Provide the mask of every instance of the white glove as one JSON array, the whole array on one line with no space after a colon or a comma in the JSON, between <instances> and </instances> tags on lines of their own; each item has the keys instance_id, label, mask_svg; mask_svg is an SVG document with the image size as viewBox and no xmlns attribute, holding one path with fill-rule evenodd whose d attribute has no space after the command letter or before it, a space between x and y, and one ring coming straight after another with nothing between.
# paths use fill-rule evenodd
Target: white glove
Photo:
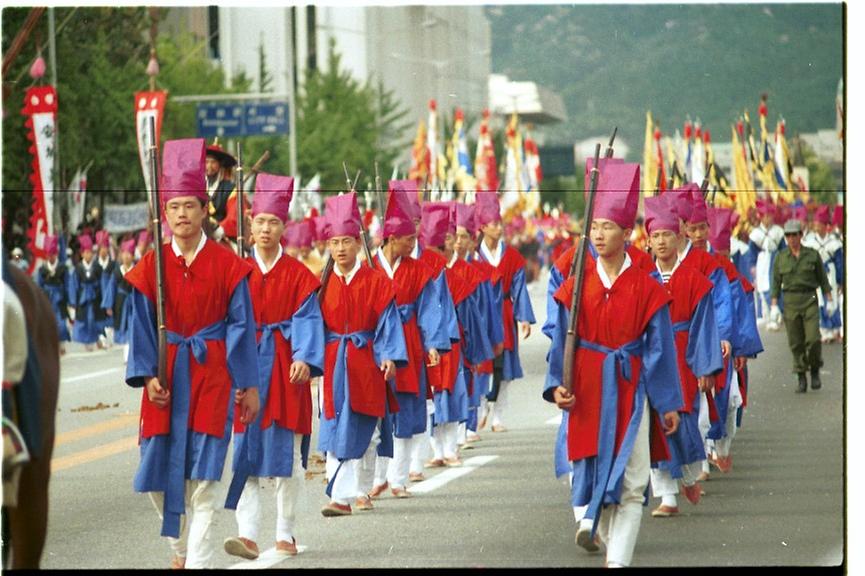
<instances>
[{"instance_id":1,"label":"white glove","mask_svg":"<svg viewBox=\"0 0 865 576\"><path fill-rule=\"evenodd\" d=\"M225 232L222 226L218 226L214 232L214 240L218 242L222 240L225 236Z\"/></svg>"},{"instance_id":2,"label":"white glove","mask_svg":"<svg viewBox=\"0 0 865 576\"><path fill-rule=\"evenodd\" d=\"M70 321L74 322L75 320L76 312L74 307L68 307L68 314Z\"/></svg>"},{"instance_id":3,"label":"white glove","mask_svg":"<svg viewBox=\"0 0 865 576\"><path fill-rule=\"evenodd\" d=\"M771 305L769 317L770 321L776 323L780 323L782 315L780 308L776 305Z\"/></svg>"}]
</instances>

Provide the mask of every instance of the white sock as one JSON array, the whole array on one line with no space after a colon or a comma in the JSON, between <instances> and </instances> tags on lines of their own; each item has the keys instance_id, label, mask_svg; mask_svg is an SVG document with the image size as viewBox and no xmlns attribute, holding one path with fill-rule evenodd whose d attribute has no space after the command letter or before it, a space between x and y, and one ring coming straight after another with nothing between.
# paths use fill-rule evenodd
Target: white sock
<instances>
[{"instance_id":1,"label":"white sock","mask_svg":"<svg viewBox=\"0 0 865 576\"><path fill-rule=\"evenodd\" d=\"M661 504L665 506L676 508L677 506L677 495L666 495L662 497Z\"/></svg>"}]
</instances>

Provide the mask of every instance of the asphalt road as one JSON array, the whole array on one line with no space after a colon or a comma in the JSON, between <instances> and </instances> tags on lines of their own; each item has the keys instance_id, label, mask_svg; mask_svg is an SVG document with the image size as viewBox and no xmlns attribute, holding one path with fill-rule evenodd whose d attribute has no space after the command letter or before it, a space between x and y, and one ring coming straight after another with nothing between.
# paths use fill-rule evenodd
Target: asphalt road
<instances>
[{"instance_id":1,"label":"asphalt road","mask_svg":"<svg viewBox=\"0 0 865 576\"><path fill-rule=\"evenodd\" d=\"M541 399L547 340L538 330L544 315L543 284L531 288L538 324L521 351L527 378L512 384L506 433L482 432L482 441L462 454L467 466L443 472L428 471L429 482L415 485L416 497L402 501L387 497L376 502L376 510L325 520L318 511L326 501L322 474L308 474L296 535L302 551L296 558L281 560L266 552L254 564L228 556L220 549L223 539L236 533L233 512L219 511L213 531L218 567L272 568L519 567L602 567L603 557L584 553L574 546L574 526L566 482L553 478L552 449L558 410ZM751 364L752 381L748 409L733 446L733 470L726 475L716 471L705 485L707 494L697 507L680 498L680 517L658 520L648 515L655 500L645 510L633 564L640 567L765 566L834 566L845 558L844 393L841 345L824 346L823 390L795 395L785 333L762 333L766 352ZM62 361L62 381L57 419L59 435L53 465L50 525L42 567L56 569L165 568L171 557L167 542L159 536L160 522L148 498L131 490L138 459L136 436L140 391L126 387L121 349L88 353L74 344ZM259 545L263 552L273 547L276 504L266 506ZM272 502L273 488L266 485L264 502ZM227 466L222 490L231 473Z\"/></svg>"}]
</instances>

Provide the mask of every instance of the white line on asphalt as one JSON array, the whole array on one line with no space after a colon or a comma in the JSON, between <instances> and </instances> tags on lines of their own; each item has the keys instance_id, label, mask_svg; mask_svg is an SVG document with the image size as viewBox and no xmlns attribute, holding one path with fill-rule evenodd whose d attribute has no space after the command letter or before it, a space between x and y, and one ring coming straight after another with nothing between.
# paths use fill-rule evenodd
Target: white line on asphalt
<instances>
[{"instance_id":1,"label":"white line on asphalt","mask_svg":"<svg viewBox=\"0 0 865 576\"><path fill-rule=\"evenodd\" d=\"M124 369L119 367L109 369L77 376L68 378L61 380L61 384L68 384L73 383L79 381L86 380L110 374L123 370Z\"/></svg>"},{"instance_id":2,"label":"white line on asphalt","mask_svg":"<svg viewBox=\"0 0 865 576\"><path fill-rule=\"evenodd\" d=\"M546 424L552 426L557 426L561 425L562 417L561 413L556 416L546 421Z\"/></svg>"},{"instance_id":3,"label":"white line on asphalt","mask_svg":"<svg viewBox=\"0 0 865 576\"><path fill-rule=\"evenodd\" d=\"M291 559L293 557L281 553L277 553L275 547L267 550L260 554L257 560L240 562L229 566L228 569L267 569L285 560ZM299 554L306 550L308 546L298 545L297 548Z\"/></svg>"},{"instance_id":4,"label":"white line on asphalt","mask_svg":"<svg viewBox=\"0 0 865 576\"><path fill-rule=\"evenodd\" d=\"M421 494L428 493L437 489L456 479L472 472L479 467L484 465L498 458L497 454L488 456L477 456L464 461L463 466L454 468L450 468L427 480L421 482L408 488L408 492L415 494Z\"/></svg>"}]
</instances>

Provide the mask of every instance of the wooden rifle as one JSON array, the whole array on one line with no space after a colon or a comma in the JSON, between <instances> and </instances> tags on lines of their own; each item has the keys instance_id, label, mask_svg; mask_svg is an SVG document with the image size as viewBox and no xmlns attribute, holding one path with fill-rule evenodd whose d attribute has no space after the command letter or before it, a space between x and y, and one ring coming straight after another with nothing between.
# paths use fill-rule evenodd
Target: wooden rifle
<instances>
[{"instance_id":1,"label":"wooden rifle","mask_svg":"<svg viewBox=\"0 0 865 576\"><path fill-rule=\"evenodd\" d=\"M586 256L588 249L588 234L584 233L581 238L572 264L570 276L574 279L567 334L565 344L565 354L563 368L562 386L571 394L572 390L575 358L578 342L577 328L581 301ZM596 144L594 159L591 171L589 196L586 205L584 215L584 227L587 231L591 225L595 200L599 179L600 144Z\"/></svg>"},{"instance_id":2,"label":"wooden rifle","mask_svg":"<svg viewBox=\"0 0 865 576\"><path fill-rule=\"evenodd\" d=\"M237 232L236 243L237 255L241 258L245 258L245 250L244 246L245 240L245 235L244 190L244 185L242 155L242 150L239 140L236 144L236 152L237 166L235 170L235 188L237 205L236 228Z\"/></svg>"},{"instance_id":3,"label":"wooden rifle","mask_svg":"<svg viewBox=\"0 0 865 576\"><path fill-rule=\"evenodd\" d=\"M375 267L370 248L370 241L369 234L364 222L363 214L361 214L360 223L362 247L364 252L364 255L370 267ZM351 183L345 162L343 162L343 166L346 178L346 184L350 187L348 191L356 191L355 186L360 174L359 170L355 179L355 184Z\"/></svg>"},{"instance_id":4,"label":"wooden rifle","mask_svg":"<svg viewBox=\"0 0 865 576\"><path fill-rule=\"evenodd\" d=\"M149 117L149 136L150 140L149 155L149 168L151 184L150 201L152 224L154 230L156 271L156 303L158 350L158 359L157 376L160 386L167 389L167 341L164 263L160 200L158 173L158 144L156 137L155 117Z\"/></svg>"},{"instance_id":5,"label":"wooden rifle","mask_svg":"<svg viewBox=\"0 0 865 576\"><path fill-rule=\"evenodd\" d=\"M613 158L613 146L617 133L617 127L614 127L614 130L610 138L607 149L606 149L604 157L607 158Z\"/></svg>"},{"instance_id":6,"label":"wooden rifle","mask_svg":"<svg viewBox=\"0 0 865 576\"><path fill-rule=\"evenodd\" d=\"M265 162L269 159L270 155L269 150L266 150L261 156L255 164L249 169L249 173L245 175L242 181L245 184L253 175L258 173ZM238 156L238 164L240 160Z\"/></svg>"}]
</instances>

